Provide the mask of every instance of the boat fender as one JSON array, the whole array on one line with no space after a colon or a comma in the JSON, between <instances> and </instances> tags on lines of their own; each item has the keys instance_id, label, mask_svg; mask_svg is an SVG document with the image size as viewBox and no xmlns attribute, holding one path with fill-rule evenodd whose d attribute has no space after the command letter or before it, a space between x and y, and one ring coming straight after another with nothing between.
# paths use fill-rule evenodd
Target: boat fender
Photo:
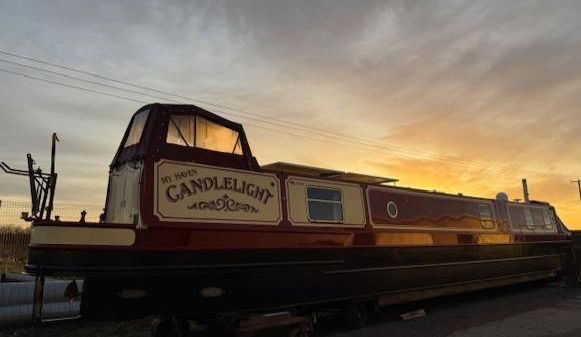
<instances>
[{"instance_id":1,"label":"boat fender","mask_svg":"<svg viewBox=\"0 0 581 337\"><path fill-rule=\"evenodd\" d=\"M76 280L72 280L66 287L65 291L64 292L64 297L65 297L71 301L71 302L80 296L78 286Z\"/></svg>"},{"instance_id":2,"label":"boat fender","mask_svg":"<svg viewBox=\"0 0 581 337\"><path fill-rule=\"evenodd\" d=\"M124 289L118 293L119 297L120 297L124 299L139 299L144 298L147 294L145 290L139 289Z\"/></svg>"},{"instance_id":3,"label":"boat fender","mask_svg":"<svg viewBox=\"0 0 581 337\"><path fill-rule=\"evenodd\" d=\"M200 290L199 295L206 298L213 298L220 297L225 294L225 290L221 288L215 287L207 287Z\"/></svg>"}]
</instances>

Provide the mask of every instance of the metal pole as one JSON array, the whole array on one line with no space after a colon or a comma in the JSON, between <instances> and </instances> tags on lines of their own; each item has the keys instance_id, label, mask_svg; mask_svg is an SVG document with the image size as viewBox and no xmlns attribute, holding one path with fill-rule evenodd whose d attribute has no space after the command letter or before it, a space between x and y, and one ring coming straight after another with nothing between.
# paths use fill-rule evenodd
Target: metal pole
<instances>
[{"instance_id":1,"label":"metal pole","mask_svg":"<svg viewBox=\"0 0 581 337\"><path fill-rule=\"evenodd\" d=\"M35 277L34 295L33 300L32 316L32 320L33 324L37 325L42 322L43 304L44 294L45 276L41 274L37 274Z\"/></svg>"},{"instance_id":2,"label":"metal pole","mask_svg":"<svg viewBox=\"0 0 581 337\"><path fill-rule=\"evenodd\" d=\"M570 183L577 183L579 191L580 202L581 200L581 179L576 179L578 180L570 180Z\"/></svg>"},{"instance_id":3,"label":"metal pole","mask_svg":"<svg viewBox=\"0 0 581 337\"><path fill-rule=\"evenodd\" d=\"M39 211L38 208L38 199L36 189L36 185L35 174L33 166L34 162L32 158L31 154L27 154L28 172L30 187L31 194L32 208L32 216L34 216Z\"/></svg>"},{"instance_id":4,"label":"metal pole","mask_svg":"<svg viewBox=\"0 0 581 337\"><path fill-rule=\"evenodd\" d=\"M53 208L53 204L56 182L55 163L56 147L56 143L59 139L56 133L53 133L52 136L51 159L51 164L50 179L48 184L49 192L49 197L47 209L47 215L46 220L50 220Z\"/></svg>"},{"instance_id":5,"label":"metal pole","mask_svg":"<svg viewBox=\"0 0 581 337\"><path fill-rule=\"evenodd\" d=\"M55 172L55 161L56 145L56 141L58 141L58 139L57 134L53 132L52 137L51 156L51 174L52 176Z\"/></svg>"}]
</instances>

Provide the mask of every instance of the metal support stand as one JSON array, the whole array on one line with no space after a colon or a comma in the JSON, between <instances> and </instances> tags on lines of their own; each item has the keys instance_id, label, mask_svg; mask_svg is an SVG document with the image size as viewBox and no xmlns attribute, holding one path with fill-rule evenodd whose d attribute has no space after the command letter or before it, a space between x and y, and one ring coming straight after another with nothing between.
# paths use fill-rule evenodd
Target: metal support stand
<instances>
[{"instance_id":1,"label":"metal support stand","mask_svg":"<svg viewBox=\"0 0 581 337\"><path fill-rule=\"evenodd\" d=\"M41 220L50 221L53 209L53 204L56 186L57 176L55 169L56 143L60 140L54 132L51 141L51 164L50 173L43 173L40 168L35 168L35 163L31 155L27 153L27 170L13 169L4 162L0 162L0 169L9 174L24 176L29 178L31 198L31 215L27 212L23 212L21 218L26 221L37 221ZM43 307L44 295L45 277L41 270L36 270L31 274L35 274L35 281L33 297L32 314L32 323L36 325L42 323L43 317Z\"/></svg>"},{"instance_id":2,"label":"metal support stand","mask_svg":"<svg viewBox=\"0 0 581 337\"><path fill-rule=\"evenodd\" d=\"M35 168L35 162L30 154L27 154L27 170L13 169L4 162L0 162L0 169L9 174L24 176L29 178L31 198L31 215L27 212L23 214L22 218L27 221L44 220L51 220L51 214L53 210L53 204L56 186L57 176L55 169L56 142L60 141L54 132L52 137L51 160L51 169L50 173L45 173L39 168Z\"/></svg>"},{"instance_id":3,"label":"metal support stand","mask_svg":"<svg viewBox=\"0 0 581 337\"><path fill-rule=\"evenodd\" d=\"M33 324L37 325L42 322L43 304L44 294L45 276L41 274L37 274L35 278L34 295L33 299L32 316L32 320Z\"/></svg>"}]
</instances>

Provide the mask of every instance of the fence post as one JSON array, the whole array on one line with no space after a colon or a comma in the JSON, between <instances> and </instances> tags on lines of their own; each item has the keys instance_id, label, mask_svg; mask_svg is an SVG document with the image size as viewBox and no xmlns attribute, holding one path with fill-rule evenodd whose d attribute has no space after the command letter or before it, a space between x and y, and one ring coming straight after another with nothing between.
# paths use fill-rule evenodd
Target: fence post
<instances>
[{"instance_id":1,"label":"fence post","mask_svg":"<svg viewBox=\"0 0 581 337\"><path fill-rule=\"evenodd\" d=\"M33 324L38 325L43 322L42 321L43 312L44 292L45 278L43 274L36 274L35 278L34 291L32 313L32 320Z\"/></svg>"}]
</instances>

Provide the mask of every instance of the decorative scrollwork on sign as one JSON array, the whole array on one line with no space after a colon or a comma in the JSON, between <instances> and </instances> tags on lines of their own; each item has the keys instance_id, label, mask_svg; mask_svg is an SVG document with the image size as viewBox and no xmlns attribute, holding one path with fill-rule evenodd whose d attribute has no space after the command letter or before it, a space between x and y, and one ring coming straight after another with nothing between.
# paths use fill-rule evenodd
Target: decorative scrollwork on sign
<instances>
[{"instance_id":1,"label":"decorative scrollwork on sign","mask_svg":"<svg viewBox=\"0 0 581 337\"><path fill-rule=\"evenodd\" d=\"M209 210L215 211L234 212L256 213L260 210L246 203L241 203L231 198L227 194L222 197L211 201L204 201L196 202L187 207L190 209Z\"/></svg>"}]
</instances>

